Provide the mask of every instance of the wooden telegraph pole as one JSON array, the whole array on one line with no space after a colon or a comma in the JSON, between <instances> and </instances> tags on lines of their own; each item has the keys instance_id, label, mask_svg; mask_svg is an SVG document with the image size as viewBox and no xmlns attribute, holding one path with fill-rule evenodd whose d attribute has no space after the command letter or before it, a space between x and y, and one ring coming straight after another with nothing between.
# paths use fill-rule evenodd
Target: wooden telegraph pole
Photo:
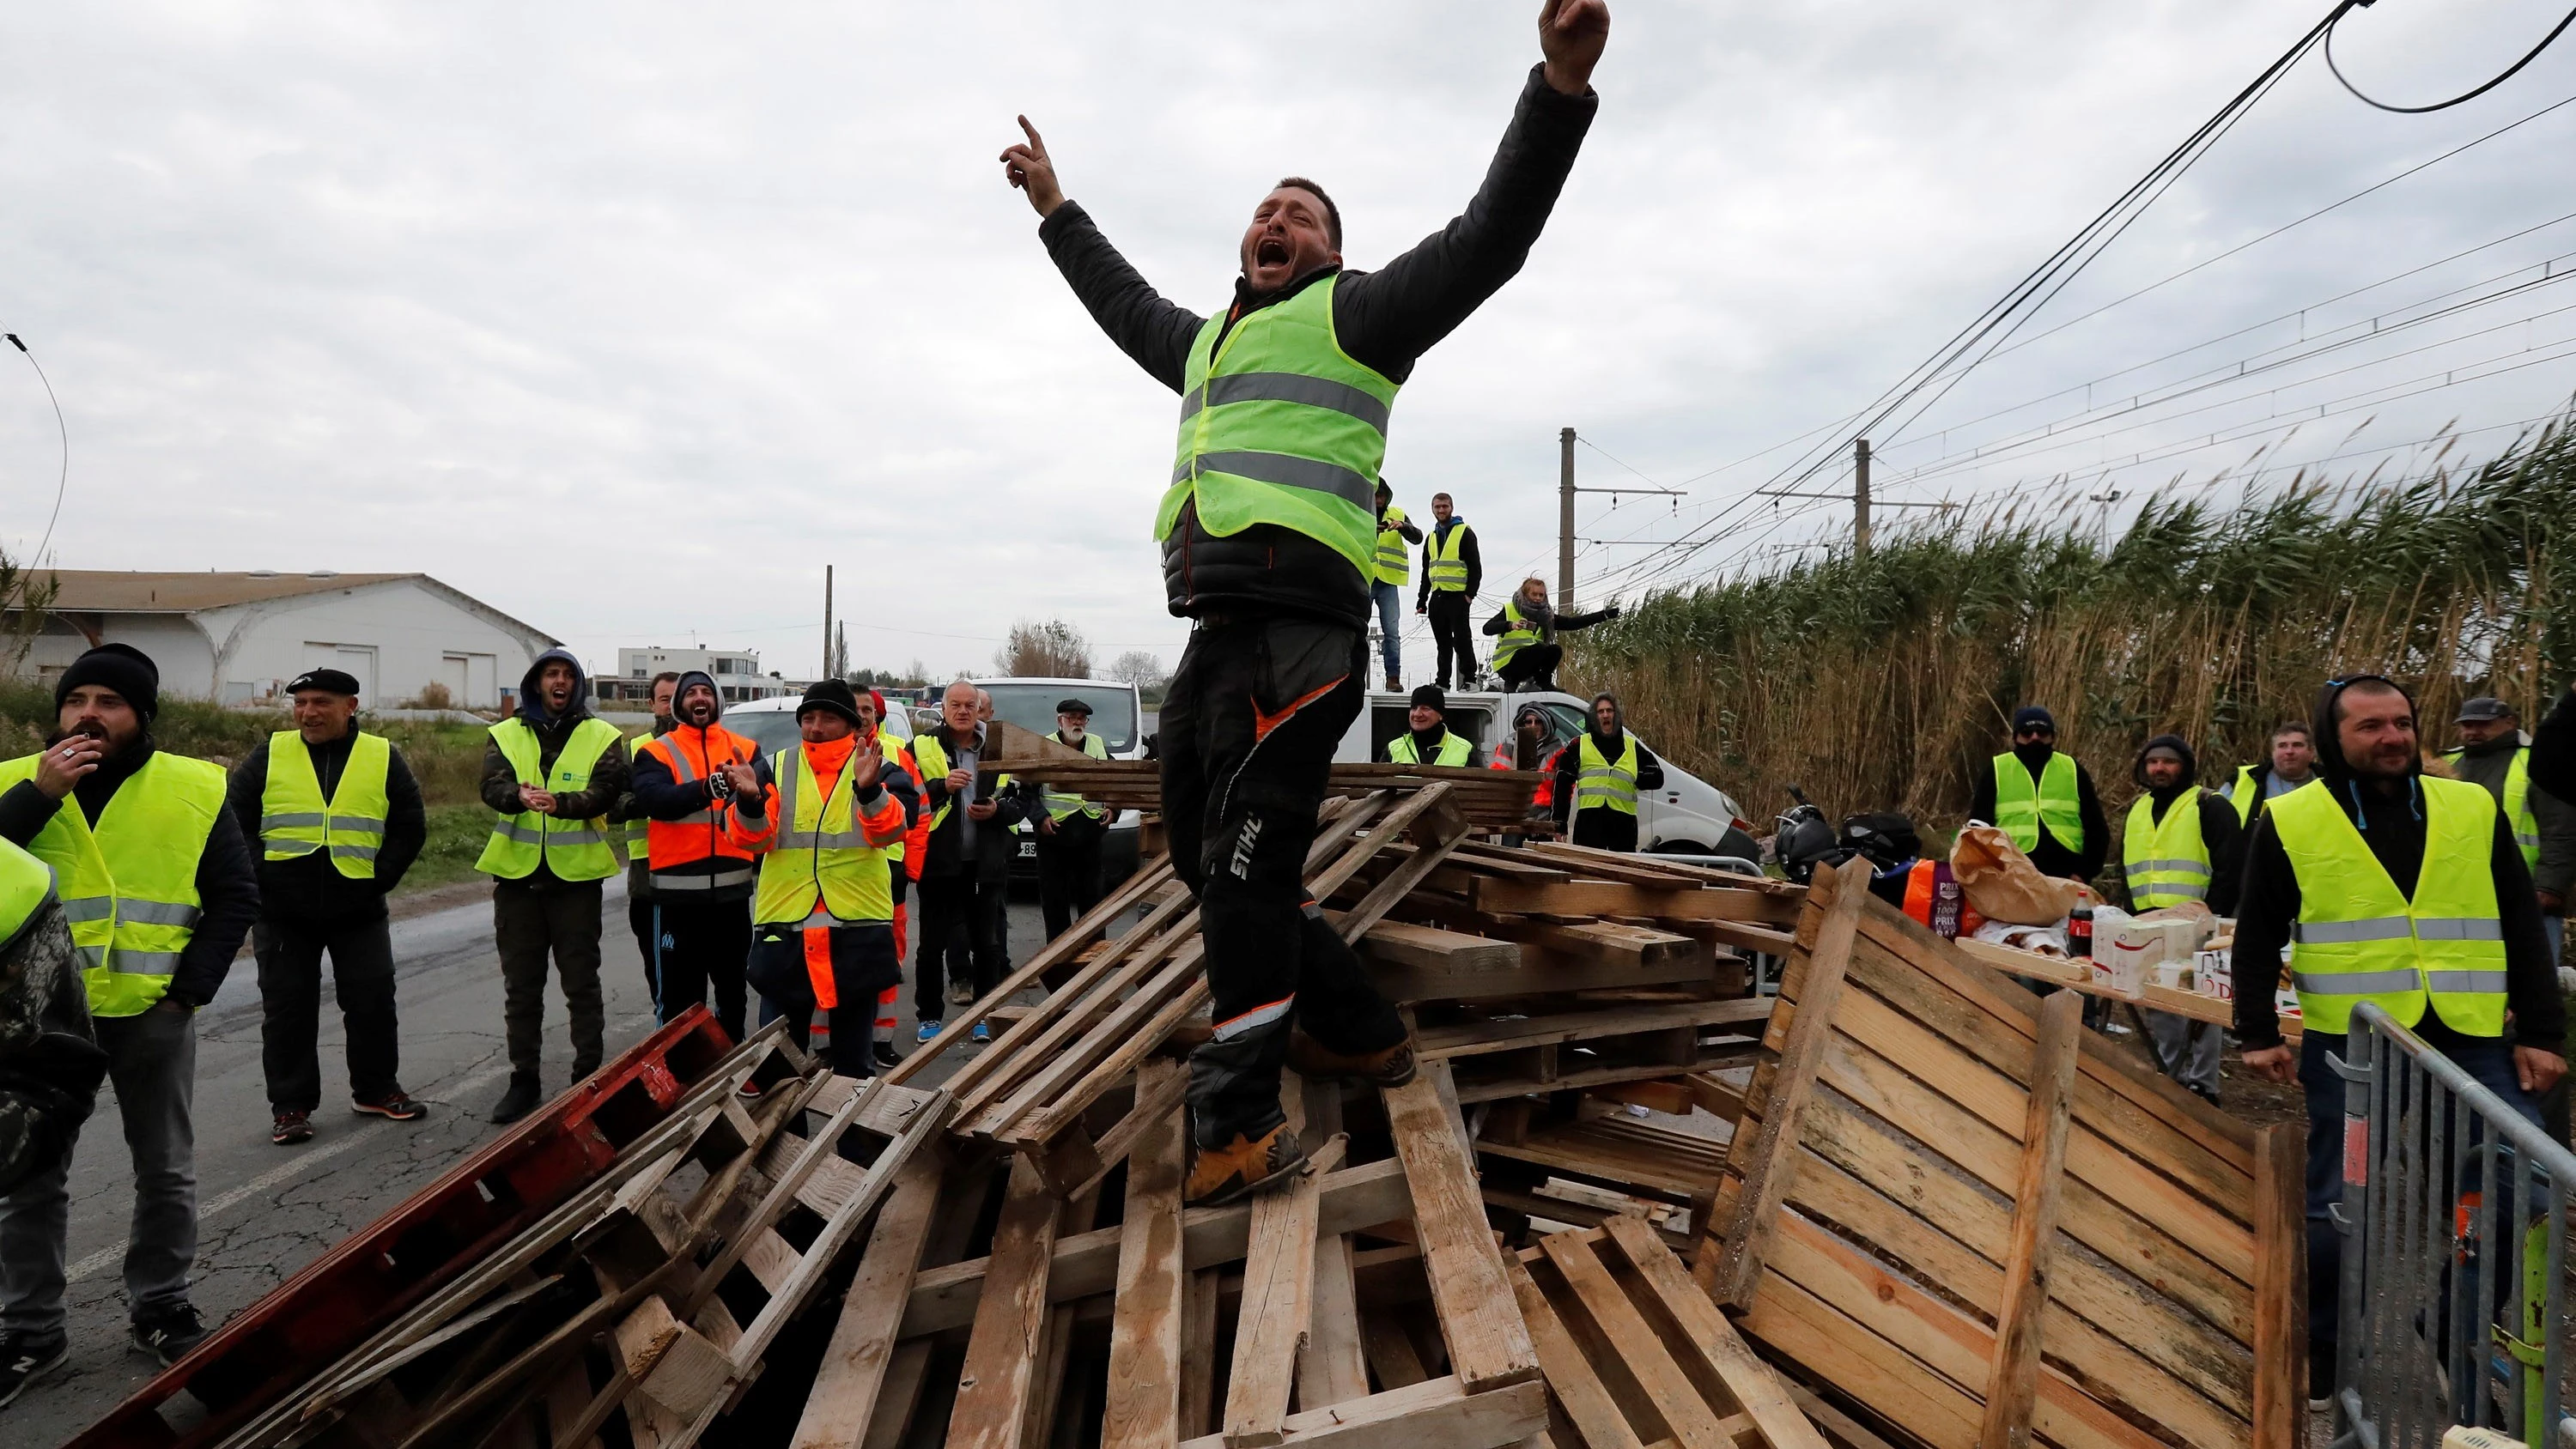
<instances>
[{"instance_id":1,"label":"wooden telegraph pole","mask_svg":"<svg viewBox=\"0 0 2576 1449\"><path fill-rule=\"evenodd\" d=\"M1572 610L1574 606L1575 505L1576 492L1574 455L1577 431L1568 425L1560 430L1560 536L1559 541L1557 610Z\"/></svg>"}]
</instances>

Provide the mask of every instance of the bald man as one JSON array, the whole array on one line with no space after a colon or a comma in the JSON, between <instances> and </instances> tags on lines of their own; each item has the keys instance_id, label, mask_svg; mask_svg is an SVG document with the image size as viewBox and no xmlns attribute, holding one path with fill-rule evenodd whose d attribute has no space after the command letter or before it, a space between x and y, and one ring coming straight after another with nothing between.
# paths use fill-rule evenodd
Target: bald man
<instances>
[{"instance_id":1,"label":"bald man","mask_svg":"<svg viewBox=\"0 0 2576 1449\"><path fill-rule=\"evenodd\" d=\"M1017 841L1013 829L1026 814L1017 792L1006 789L1007 777L980 778L976 768L988 747L984 721L989 718L990 696L959 680L942 694L940 727L915 738L912 750L924 784L924 807L932 822L920 879L919 932L915 966L919 1043L931 1041L943 1026L947 1006L971 1004L998 984L1008 968L999 919L1006 905L1008 872ZM989 1040L987 1029L979 1023L971 1038L977 1045Z\"/></svg>"}]
</instances>

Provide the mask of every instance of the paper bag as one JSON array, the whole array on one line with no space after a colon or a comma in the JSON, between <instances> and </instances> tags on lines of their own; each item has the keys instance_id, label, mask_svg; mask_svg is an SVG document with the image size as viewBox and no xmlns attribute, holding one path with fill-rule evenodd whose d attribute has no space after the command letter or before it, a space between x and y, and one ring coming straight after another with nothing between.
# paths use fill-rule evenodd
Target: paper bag
<instances>
[{"instance_id":1,"label":"paper bag","mask_svg":"<svg viewBox=\"0 0 2576 1449\"><path fill-rule=\"evenodd\" d=\"M1953 873L1977 912L1991 920L2030 925L2053 925L2065 919L2074 905L2090 894L2080 882L2042 876L2003 830L1989 825L1971 824L1960 830L1950 854Z\"/></svg>"}]
</instances>

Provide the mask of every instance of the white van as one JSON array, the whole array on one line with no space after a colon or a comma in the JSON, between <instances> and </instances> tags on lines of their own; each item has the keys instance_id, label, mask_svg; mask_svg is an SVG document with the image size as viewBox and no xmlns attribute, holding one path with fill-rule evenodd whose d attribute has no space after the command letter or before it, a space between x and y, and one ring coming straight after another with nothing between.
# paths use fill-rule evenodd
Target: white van
<instances>
[{"instance_id":1,"label":"white van","mask_svg":"<svg viewBox=\"0 0 2576 1449\"><path fill-rule=\"evenodd\" d=\"M1639 849L1655 852L1759 858L1747 821L1730 795L1684 771L1658 750L1665 783L1659 790L1639 792ZM1510 733L1512 718L1525 706L1538 705L1550 720L1548 751L1571 740L1588 725L1590 701L1562 692L1534 691L1517 693L1461 692L1447 694L1446 728L1476 742L1489 756ZM1336 747L1336 762L1357 763L1383 759L1388 743L1408 730L1409 692L1371 691L1366 708Z\"/></svg>"}]
</instances>

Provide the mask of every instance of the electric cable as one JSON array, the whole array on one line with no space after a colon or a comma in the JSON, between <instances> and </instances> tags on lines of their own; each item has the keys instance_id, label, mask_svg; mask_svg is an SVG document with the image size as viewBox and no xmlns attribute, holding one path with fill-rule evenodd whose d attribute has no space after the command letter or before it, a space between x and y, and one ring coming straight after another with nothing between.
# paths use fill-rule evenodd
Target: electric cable
<instances>
[{"instance_id":1,"label":"electric cable","mask_svg":"<svg viewBox=\"0 0 2576 1449\"><path fill-rule=\"evenodd\" d=\"M2528 52L2507 69L2478 87L2448 100L2424 106L2402 106L2385 103L2364 93L2346 77L2335 60L2333 50L2334 31L2348 6L2328 22L2323 44L2326 62L2335 79L2354 97L2381 111L2412 115L2436 112L2457 106L2486 93L2513 77L2548 48L2576 19L2576 9L2572 9Z\"/></svg>"},{"instance_id":2,"label":"electric cable","mask_svg":"<svg viewBox=\"0 0 2576 1449\"><path fill-rule=\"evenodd\" d=\"M67 487L68 465L68 433L65 418L49 379L31 351L15 332L0 334L25 357L40 379L57 420L60 451L57 494L43 535L27 562L31 567L42 560L59 517Z\"/></svg>"}]
</instances>

